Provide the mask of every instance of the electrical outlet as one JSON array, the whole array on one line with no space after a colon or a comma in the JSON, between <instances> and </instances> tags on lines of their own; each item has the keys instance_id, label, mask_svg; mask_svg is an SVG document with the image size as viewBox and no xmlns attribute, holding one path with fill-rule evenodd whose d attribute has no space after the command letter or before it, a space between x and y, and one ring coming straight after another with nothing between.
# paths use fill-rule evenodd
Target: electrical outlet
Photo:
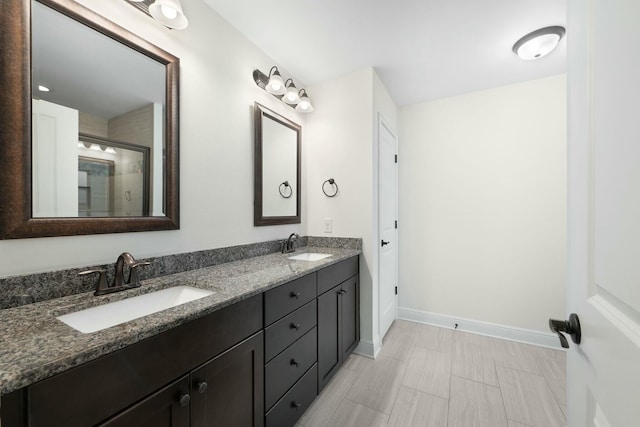
<instances>
[{"instance_id":1,"label":"electrical outlet","mask_svg":"<svg viewBox=\"0 0 640 427\"><path fill-rule=\"evenodd\" d=\"M332 233L332 218L324 218L324 232L327 233Z\"/></svg>"}]
</instances>

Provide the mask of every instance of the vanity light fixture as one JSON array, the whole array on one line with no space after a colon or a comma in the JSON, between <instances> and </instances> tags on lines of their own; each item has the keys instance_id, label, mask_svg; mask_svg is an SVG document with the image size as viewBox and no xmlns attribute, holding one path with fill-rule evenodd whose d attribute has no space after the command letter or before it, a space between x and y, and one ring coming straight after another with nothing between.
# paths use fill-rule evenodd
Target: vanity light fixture
<instances>
[{"instance_id":1,"label":"vanity light fixture","mask_svg":"<svg viewBox=\"0 0 640 427\"><path fill-rule=\"evenodd\" d=\"M298 104L301 100L296 87L292 79L290 77L285 83L286 91L282 98L283 102L294 105Z\"/></svg>"},{"instance_id":2,"label":"vanity light fixture","mask_svg":"<svg viewBox=\"0 0 640 427\"><path fill-rule=\"evenodd\" d=\"M298 91L292 78L289 78L284 82L281 75L276 66L273 66L270 70L268 75L255 68L253 72L253 77L256 84L279 99L284 103L300 112L309 113L313 111L313 107L305 88Z\"/></svg>"},{"instance_id":3,"label":"vanity light fixture","mask_svg":"<svg viewBox=\"0 0 640 427\"><path fill-rule=\"evenodd\" d=\"M170 29L185 29L188 25L188 20L184 14L180 0L127 0L130 4L158 21Z\"/></svg>"},{"instance_id":4,"label":"vanity light fixture","mask_svg":"<svg viewBox=\"0 0 640 427\"><path fill-rule=\"evenodd\" d=\"M273 95L284 95L286 91L286 87L281 75L276 66L273 66L269 72L268 81L266 85L265 90Z\"/></svg>"},{"instance_id":5,"label":"vanity light fixture","mask_svg":"<svg viewBox=\"0 0 640 427\"><path fill-rule=\"evenodd\" d=\"M565 28L561 26L551 26L536 30L520 38L513 46L513 52L521 58L525 60L533 60L538 59L548 54L555 49L559 42L566 32Z\"/></svg>"}]
</instances>

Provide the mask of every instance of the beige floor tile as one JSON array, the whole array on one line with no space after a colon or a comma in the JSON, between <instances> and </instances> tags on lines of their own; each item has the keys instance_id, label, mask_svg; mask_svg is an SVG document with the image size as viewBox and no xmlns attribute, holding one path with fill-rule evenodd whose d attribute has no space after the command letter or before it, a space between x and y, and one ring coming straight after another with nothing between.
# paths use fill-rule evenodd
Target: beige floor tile
<instances>
[{"instance_id":1,"label":"beige floor tile","mask_svg":"<svg viewBox=\"0 0 640 427\"><path fill-rule=\"evenodd\" d=\"M502 400L501 394L499 388L455 376L451 377L451 397L449 402L448 423L448 427L507 427L508 425Z\"/></svg>"},{"instance_id":2,"label":"beige floor tile","mask_svg":"<svg viewBox=\"0 0 640 427\"><path fill-rule=\"evenodd\" d=\"M415 346L428 349L429 350L447 353L451 353L453 350L453 343L455 331L451 329L444 328L427 325L422 325L416 332Z\"/></svg>"},{"instance_id":3,"label":"beige floor tile","mask_svg":"<svg viewBox=\"0 0 640 427\"><path fill-rule=\"evenodd\" d=\"M358 376L348 394L348 398L355 402L384 413L390 414L403 378L404 373L406 369L406 363L395 359L383 357L379 357L375 360L367 360L363 370Z\"/></svg>"},{"instance_id":4,"label":"beige floor tile","mask_svg":"<svg viewBox=\"0 0 640 427\"><path fill-rule=\"evenodd\" d=\"M329 421L328 426L353 427L383 427L387 425L389 415L372 409L347 399L344 399L334 414Z\"/></svg>"},{"instance_id":5,"label":"beige floor tile","mask_svg":"<svg viewBox=\"0 0 640 427\"><path fill-rule=\"evenodd\" d=\"M402 385L445 399L449 399L449 394L451 370L451 358L450 354L431 351L423 348L415 347L412 351L408 361Z\"/></svg>"},{"instance_id":6,"label":"beige floor tile","mask_svg":"<svg viewBox=\"0 0 640 427\"><path fill-rule=\"evenodd\" d=\"M512 369L531 373L541 375L541 372L536 361L534 350L534 346L501 339L493 339L494 344L492 347L494 360L497 366L501 366Z\"/></svg>"},{"instance_id":7,"label":"beige floor tile","mask_svg":"<svg viewBox=\"0 0 640 427\"><path fill-rule=\"evenodd\" d=\"M396 324L398 321L395 322L387 333L382 342L382 346L378 357L386 357L404 361L408 359L409 354L413 347L417 336L417 332L413 326L400 326Z\"/></svg>"},{"instance_id":8,"label":"beige floor tile","mask_svg":"<svg viewBox=\"0 0 640 427\"><path fill-rule=\"evenodd\" d=\"M344 363L341 369L348 369L357 372L362 372L373 360L371 358L355 354L351 354Z\"/></svg>"},{"instance_id":9,"label":"beige floor tile","mask_svg":"<svg viewBox=\"0 0 640 427\"><path fill-rule=\"evenodd\" d=\"M394 427L443 427L447 426L448 400L440 398L412 389L403 386L400 389L387 426Z\"/></svg>"},{"instance_id":10,"label":"beige floor tile","mask_svg":"<svg viewBox=\"0 0 640 427\"><path fill-rule=\"evenodd\" d=\"M565 418L544 377L526 372L505 368L499 366L497 370L506 412L509 419L535 427L563 427L565 423Z\"/></svg>"},{"instance_id":11,"label":"beige floor tile","mask_svg":"<svg viewBox=\"0 0 640 427\"><path fill-rule=\"evenodd\" d=\"M349 390L358 377L358 373L348 369L340 369L305 413L299 422L306 427L322 427L326 426L330 418L348 394Z\"/></svg>"},{"instance_id":12,"label":"beige floor tile","mask_svg":"<svg viewBox=\"0 0 640 427\"><path fill-rule=\"evenodd\" d=\"M541 371L556 399L559 405L566 405L566 364L555 359L539 358L536 361Z\"/></svg>"},{"instance_id":13,"label":"beige floor tile","mask_svg":"<svg viewBox=\"0 0 640 427\"><path fill-rule=\"evenodd\" d=\"M456 333L454 339L452 361L452 374L464 378L494 386L498 386L498 382L493 355L491 348L491 339L486 337L463 333Z\"/></svg>"}]
</instances>

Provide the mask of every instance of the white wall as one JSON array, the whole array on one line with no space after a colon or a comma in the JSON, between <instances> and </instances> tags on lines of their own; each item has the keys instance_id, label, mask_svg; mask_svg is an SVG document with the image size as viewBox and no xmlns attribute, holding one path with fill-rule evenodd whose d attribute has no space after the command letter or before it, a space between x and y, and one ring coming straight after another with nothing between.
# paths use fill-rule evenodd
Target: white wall
<instances>
[{"instance_id":1,"label":"white wall","mask_svg":"<svg viewBox=\"0 0 640 427\"><path fill-rule=\"evenodd\" d=\"M338 78L312 85L308 91L314 103L314 112L307 122L306 142L302 150L306 163L303 169L307 174L306 199L303 211L308 234L322 236L363 237L363 255L360 262L361 286L361 342L365 344L358 350L370 355L374 354L379 345L377 317L377 189L376 152L377 119L379 112L395 127L397 123L397 108L373 69L369 67ZM333 198L326 197L322 191L322 183L329 178L334 178L339 187L339 194ZM332 233L324 233L324 218L331 218L333 225Z\"/></svg>"},{"instance_id":2,"label":"white wall","mask_svg":"<svg viewBox=\"0 0 640 427\"><path fill-rule=\"evenodd\" d=\"M552 77L419 104L402 108L399 113L400 285L399 306L420 311L546 332L548 317L564 318L565 297L566 177L566 76L560 75Z\"/></svg>"},{"instance_id":3,"label":"white wall","mask_svg":"<svg viewBox=\"0 0 640 427\"><path fill-rule=\"evenodd\" d=\"M265 72L274 64L263 52L249 42L201 0L183 0L182 5L190 21L189 28L182 31L168 30L123 1L77 0L82 4L175 55L181 59L180 92L180 151L181 229L176 231L150 232L0 241L0 277L40 272L79 266L115 262L118 254L126 250L140 258L284 238L292 232L304 233L304 225L253 227L253 105L256 101L302 125L304 138L305 118L256 86L251 73L256 67Z\"/></svg>"}]
</instances>

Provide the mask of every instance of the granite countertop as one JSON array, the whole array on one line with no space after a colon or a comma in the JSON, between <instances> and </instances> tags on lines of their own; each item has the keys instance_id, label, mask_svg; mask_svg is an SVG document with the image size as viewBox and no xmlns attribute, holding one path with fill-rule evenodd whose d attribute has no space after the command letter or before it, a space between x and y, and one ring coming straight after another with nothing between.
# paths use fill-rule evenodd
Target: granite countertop
<instances>
[{"instance_id":1,"label":"granite countertop","mask_svg":"<svg viewBox=\"0 0 640 427\"><path fill-rule=\"evenodd\" d=\"M317 247L302 247L292 254L271 254L142 281L140 288L97 297L90 292L17 307L0 311L0 394L5 394L107 354L252 296L350 257L360 254L361 250ZM84 334L57 320L56 316L177 285L186 285L214 291L210 296L93 333ZM306 252L320 252L334 255L318 261L303 261L289 260L289 256Z\"/></svg>"}]
</instances>

